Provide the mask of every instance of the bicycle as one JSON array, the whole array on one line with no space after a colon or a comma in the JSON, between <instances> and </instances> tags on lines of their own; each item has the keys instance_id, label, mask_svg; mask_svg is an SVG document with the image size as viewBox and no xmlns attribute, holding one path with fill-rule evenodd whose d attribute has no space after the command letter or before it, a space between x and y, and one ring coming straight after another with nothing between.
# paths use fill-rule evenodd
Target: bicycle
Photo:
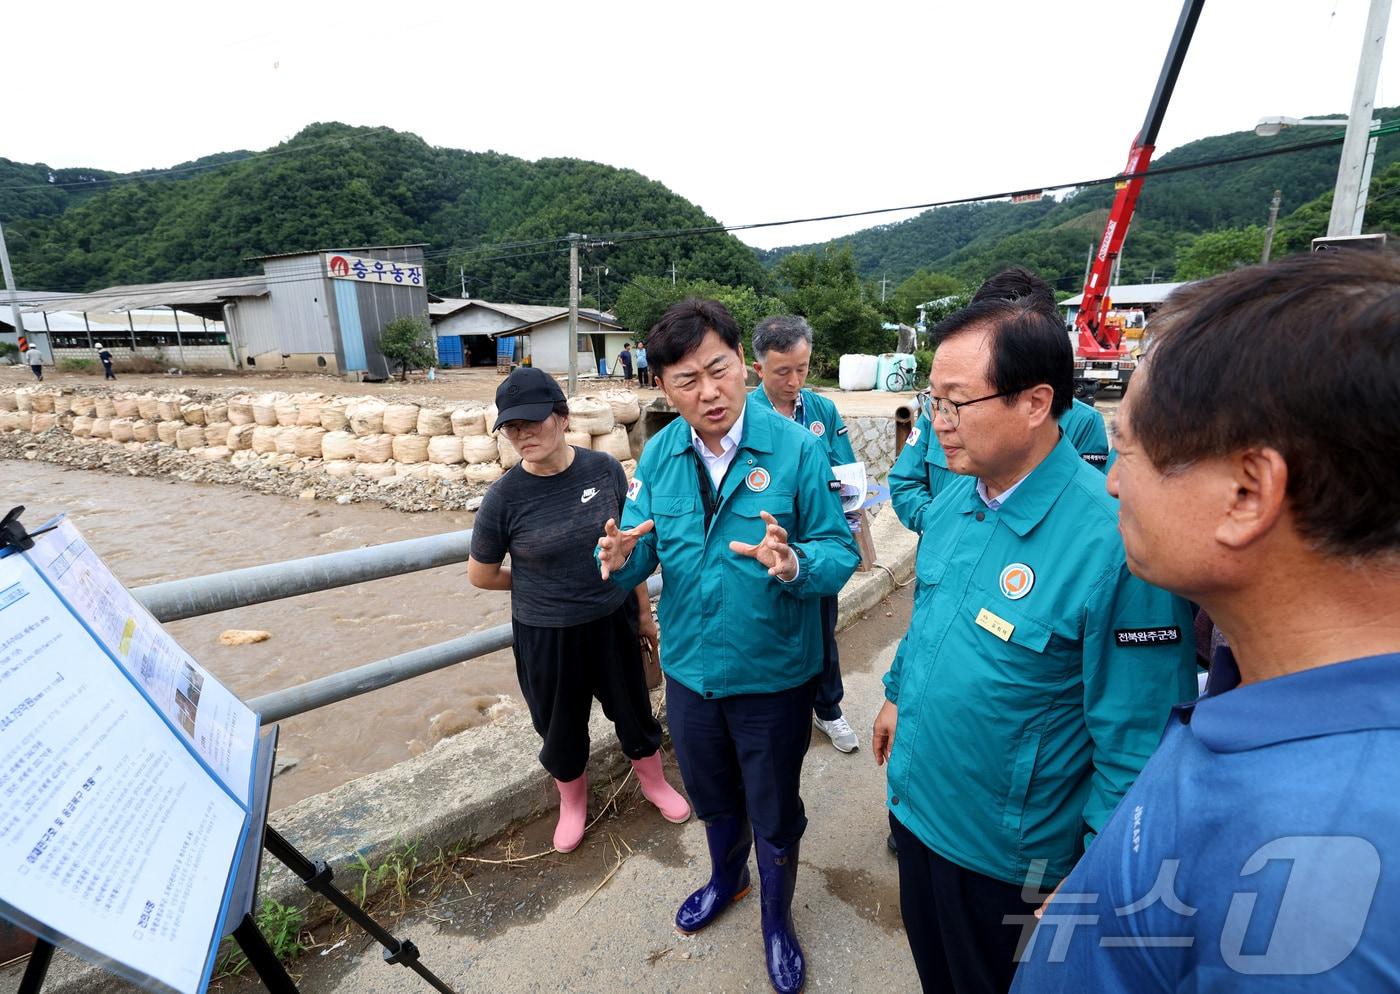
<instances>
[{"instance_id":1,"label":"bicycle","mask_svg":"<svg viewBox=\"0 0 1400 994\"><path fill-rule=\"evenodd\" d=\"M885 384L887 390L891 392L908 392L914 390L916 382L916 374L914 369L903 365L897 367L887 376Z\"/></svg>"}]
</instances>

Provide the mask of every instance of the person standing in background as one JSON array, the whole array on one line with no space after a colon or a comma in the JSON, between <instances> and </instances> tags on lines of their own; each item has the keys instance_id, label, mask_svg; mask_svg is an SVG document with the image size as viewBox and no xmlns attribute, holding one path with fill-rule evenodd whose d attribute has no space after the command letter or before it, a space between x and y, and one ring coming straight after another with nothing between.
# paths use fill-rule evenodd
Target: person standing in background
<instances>
[{"instance_id":1,"label":"person standing in background","mask_svg":"<svg viewBox=\"0 0 1400 994\"><path fill-rule=\"evenodd\" d=\"M630 348L630 342L625 342L622 350L618 357L618 359L623 369L624 379L624 385L631 387L633 378L633 358Z\"/></svg>"},{"instance_id":2,"label":"person standing in background","mask_svg":"<svg viewBox=\"0 0 1400 994\"><path fill-rule=\"evenodd\" d=\"M99 342L94 346L104 371L104 380L116 380L113 368L113 362L111 353Z\"/></svg>"},{"instance_id":3,"label":"person standing in background","mask_svg":"<svg viewBox=\"0 0 1400 994\"><path fill-rule=\"evenodd\" d=\"M651 383L647 352L644 343L639 342L635 350L635 357L638 381L640 387L650 387Z\"/></svg>"},{"instance_id":4,"label":"person standing in background","mask_svg":"<svg viewBox=\"0 0 1400 994\"><path fill-rule=\"evenodd\" d=\"M40 351L36 344L29 342L25 351L24 356L25 362L30 368L37 382L43 382L43 359Z\"/></svg>"}]
</instances>

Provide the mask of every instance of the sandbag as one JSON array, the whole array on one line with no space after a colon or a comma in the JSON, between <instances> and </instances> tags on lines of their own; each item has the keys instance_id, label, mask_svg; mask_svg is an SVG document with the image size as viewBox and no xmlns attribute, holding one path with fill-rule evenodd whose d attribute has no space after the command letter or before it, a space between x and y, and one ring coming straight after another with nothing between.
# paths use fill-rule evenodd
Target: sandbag
<instances>
[{"instance_id":1,"label":"sandbag","mask_svg":"<svg viewBox=\"0 0 1400 994\"><path fill-rule=\"evenodd\" d=\"M113 441L124 443L134 441L133 420L129 418L115 418L110 421L109 427Z\"/></svg>"},{"instance_id":2,"label":"sandbag","mask_svg":"<svg viewBox=\"0 0 1400 994\"><path fill-rule=\"evenodd\" d=\"M183 421L181 408L185 398L168 396L157 398L157 414L161 421Z\"/></svg>"},{"instance_id":3,"label":"sandbag","mask_svg":"<svg viewBox=\"0 0 1400 994\"><path fill-rule=\"evenodd\" d=\"M356 463L352 460L326 460L321 465L321 471L333 477L347 477L355 475Z\"/></svg>"},{"instance_id":4,"label":"sandbag","mask_svg":"<svg viewBox=\"0 0 1400 994\"><path fill-rule=\"evenodd\" d=\"M421 408L418 414L416 429L418 434L428 436L441 436L453 433L452 418L452 412L446 409L428 408Z\"/></svg>"},{"instance_id":5,"label":"sandbag","mask_svg":"<svg viewBox=\"0 0 1400 994\"><path fill-rule=\"evenodd\" d=\"M93 418L90 435L94 438L110 439L111 435L110 418ZM32 412L20 412L23 430L32 430ZM28 413L28 419L23 418Z\"/></svg>"},{"instance_id":6,"label":"sandbag","mask_svg":"<svg viewBox=\"0 0 1400 994\"><path fill-rule=\"evenodd\" d=\"M70 430L75 437L84 438L90 437L93 422L93 418L86 416L76 416ZM16 415L7 426L12 430L18 426L18 417L16 412L5 412ZM0 428L7 427L4 422L0 420Z\"/></svg>"},{"instance_id":7,"label":"sandbag","mask_svg":"<svg viewBox=\"0 0 1400 994\"><path fill-rule=\"evenodd\" d=\"M327 431L317 426L300 426L296 429L298 433L294 449L294 454L303 459L321 459L323 454L323 441Z\"/></svg>"},{"instance_id":8,"label":"sandbag","mask_svg":"<svg viewBox=\"0 0 1400 994\"><path fill-rule=\"evenodd\" d=\"M383 417L383 432L395 435L409 434L415 431L420 409L418 405L412 404L395 403L385 406Z\"/></svg>"},{"instance_id":9,"label":"sandbag","mask_svg":"<svg viewBox=\"0 0 1400 994\"><path fill-rule=\"evenodd\" d=\"M645 444L639 425L634 425L629 430L628 434L632 460L639 460Z\"/></svg>"},{"instance_id":10,"label":"sandbag","mask_svg":"<svg viewBox=\"0 0 1400 994\"><path fill-rule=\"evenodd\" d=\"M164 420L157 423L157 431L158 439L162 444L173 445L176 443L176 434L180 428L184 427L183 422ZM95 419L92 426L96 427L96 421Z\"/></svg>"},{"instance_id":11,"label":"sandbag","mask_svg":"<svg viewBox=\"0 0 1400 994\"><path fill-rule=\"evenodd\" d=\"M381 433L358 437L354 444L354 456L357 462L375 464L388 462L392 456L392 436L386 433Z\"/></svg>"},{"instance_id":12,"label":"sandbag","mask_svg":"<svg viewBox=\"0 0 1400 994\"><path fill-rule=\"evenodd\" d=\"M222 401L215 401L206 405L204 409L206 425L221 422L225 422L228 420L227 409L227 404Z\"/></svg>"},{"instance_id":13,"label":"sandbag","mask_svg":"<svg viewBox=\"0 0 1400 994\"><path fill-rule=\"evenodd\" d=\"M91 417L95 416L95 408L96 402L95 397L79 395L73 398L72 405L72 413L76 416L84 416Z\"/></svg>"},{"instance_id":14,"label":"sandbag","mask_svg":"<svg viewBox=\"0 0 1400 994\"><path fill-rule=\"evenodd\" d=\"M384 479L395 475L395 464L386 460L382 462L361 462L356 465L355 475L363 478L376 479ZM390 443L385 442L386 446Z\"/></svg>"},{"instance_id":15,"label":"sandbag","mask_svg":"<svg viewBox=\"0 0 1400 994\"><path fill-rule=\"evenodd\" d=\"M60 394L54 397L54 409L53 413L60 416L71 414L72 396L67 394Z\"/></svg>"},{"instance_id":16,"label":"sandbag","mask_svg":"<svg viewBox=\"0 0 1400 994\"><path fill-rule=\"evenodd\" d=\"M138 414L142 420L154 422L159 420L159 409L157 399L153 394L144 394L137 398Z\"/></svg>"},{"instance_id":17,"label":"sandbag","mask_svg":"<svg viewBox=\"0 0 1400 994\"><path fill-rule=\"evenodd\" d=\"M273 426L259 424L255 427L252 437L251 447L254 452L260 455L272 454L277 452L277 442L281 429Z\"/></svg>"},{"instance_id":18,"label":"sandbag","mask_svg":"<svg viewBox=\"0 0 1400 994\"><path fill-rule=\"evenodd\" d=\"M280 399L278 395L272 394L262 394L253 399L252 405L253 417L256 424L269 427L277 425L278 421L276 409L276 405Z\"/></svg>"},{"instance_id":19,"label":"sandbag","mask_svg":"<svg viewBox=\"0 0 1400 994\"><path fill-rule=\"evenodd\" d=\"M228 421L220 421L211 423L205 426L206 446L227 446L227 438L232 426Z\"/></svg>"},{"instance_id":20,"label":"sandbag","mask_svg":"<svg viewBox=\"0 0 1400 994\"><path fill-rule=\"evenodd\" d=\"M453 434L460 436L475 435L485 435L487 430L485 409L479 408L453 410L451 416Z\"/></svg>"},{"instance_id":21,"label":"sandbag","mask_svg":"<svg viewBox=\"0 0 1400 994\"><path fill-rule=\"evenodd\" d=\"M354 459L354 446L355 436L347 431L329 431L321 438L321 451L323 459L330 461L348 461Z\"/></svg>"},{"instance_id":22,"label":"sandbag","mask_svg":"<svg viewBox=\"0 0 1400 994\"><path fill-rule=\"evenodd\" d=\"M496 437L491 435L473 436L461 437L461 449L463 457L468 464L478 464L499 461L498 445Z\"/></svg>"},{"instance_id":23,"label":"sandbag","mask_svg":"<svg viewBox=\"0 0 1400 994\"><path fill-rule=\"evenodd\" d=\"M186 403L181 406L181 416L186 423L190 425L202 426L207 423L206 414L204 405L196 403Z\"/></svg>"},{"instance_id":24,"label":"sandbag","mask_svg":"<svg viewBox=\"0 0 1400 994\"><path fill-rule=\"evenodd\" d=\"M31 409L33 413L54 413L54 399L52 394L37 392L31 396Z\"/></svg>"},{"instance_id":25,"label":"sandbag","mask_svg":"<svg viewBox=\"0 0 1400 994\"><path fill-rule=\"evenodd\" d=\"M518 452L510 442L505 437L497 437L498 460L504 469L511 469L520 462L521 458Z\"/></svg>"},{"instance_id":26,"label":"sandbag","mask_svg":"<svg viewBox=\"0 0 1400 994\"><path fill-rule=\"evenodd\" d=\"M392 456L395 461L412 464L425 462L428 458L429 446L429 439L422 436L411 434L392 435Z\"/></svg>"},{"instance_id":27,"label":"sandbag","mask_svg":"<svg viewBox=\"0 0 1400 994\"><path fill-rule=\"evenodd\" d=\"M601 399L608 403L612 410L615 423L626 426L636 423L640 418L641 414L639 401L637 396L634 392L625 390L609 391L602 394Z\"/></svg>"},{"instance_id":28,"label":"sandbag","mask_svg":"<svg viewBox=\"0 0 1400 994\"><path fill-rule=\"evenodd\" d=\"M138 399L133 396L117 396L113 401L116 417L133 420L141 416Z\"/></svg>"},{"instance_id":29,"label":"sandbag","mask_svg":"<svg viewBox=\"0 0 1400 994\"><path fill-rule=\"evenodd\" d=\"M13 421L14 428L19 431L32 432L33 420L34 416L32 411L21 411L15 413ZM103 424L106 434L102 437L110 437L110 431L105 427L110 423L104 418Z\"/></svg>"},{"instance_id":30,"label":"sandbag","mask_svg":"<svg viewBox=\"0 0 1400 994\"><path fill-rule=\"evenodd\" d=\"M324 405L323 399L318 396L314 396L303 401L298 412L297 425L303 427L321 427L321 416Z\"/></svg>"},{"instance_id":31,"label":"sandbag","mask_svg":"<svg viewBox=\"0 0 1400 994\"><path fill-rule=\"evenodd\" d=\"M23 413L32 413L33 391L27 390L18 390L14 395L16 402L18 412Z\"/></svg>"},{"instance_id":32,"label":"sandbag","mask_svg":"<svg viewBox=\"0 0 1400 994\"><path fill-rule=\"evenodd\" d=\"M198 451L198 457L203 460L212 462L225 461L229 460L231 454L231 450L224 446L208 446Z\"/></svg>"},{"instance_id":33,"label":"sandbag","mask_svg":"<svg viewBox=\"0 0 1400 994\"><path fill-rule=\"evenodd\" d=\"M376 398L364 398L351 403L347 410L350 428L354 434L361 437L383 433L383 423L385 404Z\"/></svg>"},{"instance_id":34,"label":"sandbag","mask_svg":"<svg viewBox=\"0 0 1400 994\"><path fill-rule=\"evenodd\" d=\"M329 432L344 431L350 422L346 413L347 402L338 399L322 404L320 412L320 425Z\"/></svg>"},{"instance_id":35,"label":"sandbag","mask_svg":"<svg viewBox=\"0 0 1400 994\"><path fill-rule=\"evenodd\" d=\"M587 432L570 430L565 432L565 440L566 444L585 449L592 449L592 436Z\"/></svg>"},{"instance_id":36,"label":"sandbag","mask_svg":"<svg viewBox=\"0 0 1400 994\"><path fill-rule=\"evenodd\" d=\"M229 430L224 444L236 453L242 451L251 451L253 435L258 426L250 422L242 424L233 425Z\"/></svg>"},{"instance_id":37,"label":"sandbag","mask_svg":"<svg viewBox=\"0 0 1400 994\"><path fill-rule=\"evenodd\" d=\"M395 469L396 478L403 479L424 480L431 479L431 463L424 462L415 464L396 464Z\"/></svg>"},{"instance_id":38,"label":"sandbag","mask_svg":"<svg viewBox=\"0 0 1400 994\"><path fill-rule=\"evenodd\" d=\"M15 392L11 391L0 392L0 411L5 411L14 412L18 410L16 399Z\"/></svg>"},{"instance_id":39,"label":"sandbag","mask_svg":"<svg viewBox=\"0 0 1400 994\"><path fill-rule=\"evenodd\" d=\"M619 426L606 435L595 436L593 440L593 448L597 451L605 452L621 462L632 458L631 448L626 429Z\"/></svg>"},{"instance_id":40,"label":"sandbag","mask_svg":"<svg viewBox=\"0 0 1400 994\"><path fill-rule=\"evenodd\" d=\"M436 465L454 465L461 464L464 460L464 451L463 440L453 434L432 436L428 440L427 453L429 461Z\"/></svg>"},{"instance_id":41,"label":"sandbag","mask_svg":"<svg viewBox=\"0 0 1400 994\"><path fill-rule=\"evenodd\" d=\"M447 483L463 482L466 469L461 465L431 464L429 470L432 477Z\"/></svg>"},{"instance_id":42,"label":"sandbag","mask_svg":"<svg viewBox=\"0 0 1400 994\"><path fill-rule=\"evenodd\" d=\"M484 427L487 432L495 433L496 429L496 421L499 413L499 409L495 403L491 403L483 410L484 420Z\"/></svg>"},{"instance_id":43,"label":"sandbag","mask_svg":"<svg viewBox=\"0 0 1400 994\"><path fill-rule=\"evenodd\" d=\"M241 468L260 464L260 459L250 448L239 451L234 451L230 459L232 465Z\"/></svg>"},{"instance_id":44,"label":"sandbag","mask_svg":"<svg viewBox=\"0 0 1400 994\"><path fill-rule=\"evenodd\" d=\"M204 430L202 426L194 425L188 425L177 430L176 435L176 446L183 450L189 450L198 447L202 447L205 443Z\"/></svg>"},{"instance_id":45,"label":"sandbag","mask_svg":"<svg viewBox=\"0 0 1400 994\"><path fill-rule=\"evenodd\" d=\"M96 399L95 413L96 417L110 420L112 418L116 416L116 407L113 399L106 396L101 396ZM30 410L32 410L34 397L31 395L29 399L30 405ZM22 403L21 410L25 409ZM176 416L178 420L178 413Z\"/></svg>"},{"instance_id":46,"label":"sandbag","mask_svg":"<svg viewBox=\"0 0 1400 994\"><path fill-rule=\"evenodd\" d=\"M0 431L11 431L16 429L18 419L17 412L6 409L0 409ZM90 431L90 425L88 427Z\"/></svg>"},{"instance_id":47,"label":"sandbag","mask_svg":"<svg viewBox=\"0 0 1400 994\"><path fill-rule=\"evenodd\" d=\"M282 426L276 435L276 453L295 456L302 429L295 426Z\"/></svg>"},{"instance_id":48,"label":"sandbag","mask_svg":"<svg viewBox=\"0 0 1400 994\"><path fill-rule=\"evenodd\" d=\"M254 423L253 406L250 398L243 396L231 398L228 402L227 417L231 424L237 426L250 424Z\"/></svg>"},{"instance_id":49,"label":"sandbag","mask_svg":"<svg viewBox=\"0 0 1400 994\"><path fill-rule=\"evenodd\" d=\"M569 400L569 430L577 432L585 431L594 436L608 434L616 424L611 406L605 402L589 398L577 397Z\"/></svg>"},{"instance_id":50,"label":"sandbag","mask_svg":"<svg viewBox=\"0 0 1400 994\"><path fill-rule=\"evenodd\" d=\"M132 428L134 440L143 443L158 441L157 426L155 422L143 419L133 422Z\"/></svg>"},{"instance_id":51,"label":"sandbag","mask_svg":"<svg viewBox=\"0 0 1400 994\"><path fill-rule=\"evenodd\" d=\"M33 433L37 434L52 430L57 426L57 415L50 413L31 413L31 424L30 429Z\"/></svg>"},{"instance_id":52,"label":"sandbag","mask_svg":"<svg viewBox=\"0 0 1400 994\"><path fill-rule=\"evenodd\" d=\"M278 426L291 427L297 425L298 421L299 406L296 400L290 397L282 397L274 405L274 412Z\"/></svg>"},{"instance_id":53,"label":"sandbag","mask_svg":"<svg viewBox=\"0 0 1400 994\"><path fill-rule=\"evenodd\" d=\"M470 464L463 467L464 479L468 482L490 484L501 478L504 472L500 464L496 462Z\"/></svg>"}]
</instances>

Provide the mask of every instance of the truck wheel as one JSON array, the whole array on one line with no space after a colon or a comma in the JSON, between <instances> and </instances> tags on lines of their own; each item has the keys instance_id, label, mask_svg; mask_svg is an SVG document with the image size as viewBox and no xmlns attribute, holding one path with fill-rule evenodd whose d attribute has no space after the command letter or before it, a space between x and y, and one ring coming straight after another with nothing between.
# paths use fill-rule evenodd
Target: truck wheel
<instances>
[{"instance_id":1,"label":"truck wheel","mask_svg":"<svg viewBox=\"0 0 1400 994\"><path fill-rule=\"evenodd\" d=\"M1099 382L1095 380L1076 380L1074 392L1076 398L1089 405L1093 406L1099 387Z\"/></svg>"}]
</instances>

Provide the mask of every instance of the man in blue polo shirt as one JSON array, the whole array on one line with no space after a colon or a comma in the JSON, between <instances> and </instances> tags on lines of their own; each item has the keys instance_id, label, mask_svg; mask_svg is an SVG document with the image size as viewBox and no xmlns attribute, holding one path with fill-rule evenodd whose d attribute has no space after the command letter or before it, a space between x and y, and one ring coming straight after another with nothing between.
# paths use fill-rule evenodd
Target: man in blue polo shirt
<instances>
[{"instance_id":1,"label":"man in blue polo shirt","mask_svg":"<svg viewBox=\"0 0 1400 994\"><path fill-rule=\"evenodd\" d=\"M1156 752L1084 857L1046 906L1024 951L1014 990L1021 992L1372 992L1400 990L1400 792L1400 262L1364 252L1297 256L1221 276L1177 291L1154 321L1154 348L1118 413L1116 462L1107 484L1121 499L1121 531L1133 573L1200 603L1230 642L1216 654L1204 697L1176 709Z\"/></svg>"}]
</instances>

